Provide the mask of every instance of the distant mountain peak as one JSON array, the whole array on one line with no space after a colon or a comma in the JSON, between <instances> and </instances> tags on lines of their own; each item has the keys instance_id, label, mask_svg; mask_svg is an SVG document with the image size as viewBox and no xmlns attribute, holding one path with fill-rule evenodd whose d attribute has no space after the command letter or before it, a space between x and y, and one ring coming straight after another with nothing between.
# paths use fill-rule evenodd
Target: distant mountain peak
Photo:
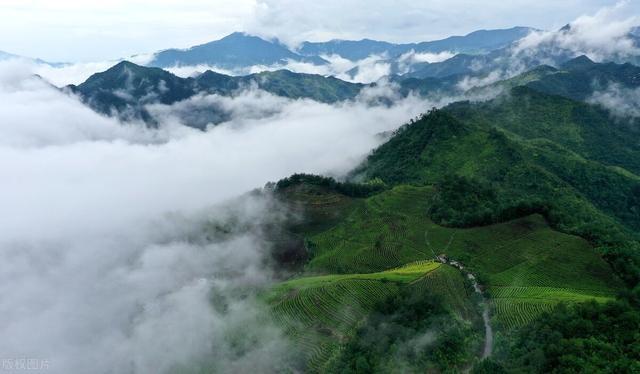
<instances>
[{"instance_id":1,"label":"distant mountain peak","mask_svg":"<svg viewBox=\"0 0 640 374\"><path fill-rule=\"evenodd\" d=\"M398 44L364 38L360 40L344 40L336 39L326 42L305 42L300 45L299 52L306 56L335 55L354 61L361 60L373 55L386 55L392 58L400 56L412 51L416 53L436 53L447 52L477 54L483 54L506 46L526 36L535 29L521 26L517 26L509 29L487 30L478 30L463 36L452 36L445 39L416 43L410 43Z\"/></svg>"},{"instance_id":2,"label":"distant mountain peak","mask_svg":"<svg viewBox=\"0 0 640 374\"><path fill-rule=\"evenodd\" d=\"M252 35L242 31L236 31L222 38L222 39L235 38L239 38L248 37Z\"/></svg>"},{"instance_id":3,"label":"distant mountain peak","mask_svg":"<svg viewBox=\"0 0 640 374\"><path fill-rule=\"evenodd\" d=\"M561 68L568 70L578 70L588 68L597 65L595 62L585 55L581 55L562 64Z\"/></svg>"},{"instance_id":4,"label":"distant mountain peak","mask_svg":"<svg viewBox=\"0 0 640 374\"><path fill-rule=\"evenodd\" d=\"M124 60L119 62L107 70L107 71L112 70L121 70L127 68L133 69L140 68L145 68L141 66L127 60Z\"/></svg>"},{"instance_id":5,"label":"distant mountain peak","mask_svg":"<svg viewBox=\"0 0 640 374\"><path fill-rule=\"evenodd\" d=\"M207 44L219 42L238 42L247 41L262 42L271 44L271 41L261 38L261 37L244 32L234 32L218 40L211 42L207 43Z\"/></svg>"},{"instance_id":6,"label":"distant mountain peak","mask_svg":"<svg viewBox=\"0 0 640 374\"><path fill-rule=\"evenodd\" d=\"M567 24L558 30L560 31L558 32L568 32L572 30L572 28L571 24Z\"/></svg>"},{"instance_id":7,"label":"distant mountain peak","mask_svg":"<svg viewBox=\"0 0 640 374\"><path fill-rule=\"evenodd\" d=\"M127 60L124 60L119 62L110 68L103 72L94 75L101 75L114 77L116 75L121 75L126 73L128 76L135 75L173 75L168 72L158 68L143 66L134 63Z\"/></svg>"},{"instance_id":8,"label":"distant mountain peak","mask_svg":"<svg viewBox=\"0 0 640 374\"><path fill-rule=\"evenodd\" d=\"M258 36L248 34L244 32L234 32L221 39L195 46L185 50L171 49L159 52L149 64L151 66L164 67L198 65L208 65L231 69L235 69L258 65L272 66L277 65L284 65L289 61L305 62L320 65L328 62L316 56L308 57L302 56L292 51L277 40L266 40Z\"/></svg>"}]
</instances>

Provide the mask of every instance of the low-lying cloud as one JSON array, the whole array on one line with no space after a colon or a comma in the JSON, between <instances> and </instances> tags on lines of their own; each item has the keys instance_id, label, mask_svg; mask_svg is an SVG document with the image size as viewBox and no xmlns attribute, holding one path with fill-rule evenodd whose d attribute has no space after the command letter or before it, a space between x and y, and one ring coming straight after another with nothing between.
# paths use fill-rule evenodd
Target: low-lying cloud
<instances>
[{"instance_id":1,"label":"low-lying cloud","mask_svg":"<svg viewBox=\"0 0 640 374\"><path fill-rule=\"evenodd\" d=\"M348 82L368 84L379 80L391 74L391 63L385 55L372 55L357 61L352 61L344 58L338 55L323 55L322 58L328 62L327 64L317 65L312 63L289 60L285 64L265 65L257 65L246 67L241 67L234 69L222 68L212 65L175 66L164 69L180 77L191 77L196 76L208 70L223 74L234 76L242 76L267 71L288 70L297 73L322 75L323 76L332 76ZM408 63L413 64L410 60Z\"/></svg>"},{"instance_id":2,"label":"low-lying cloud","mask_svg":"<svg viewBox=\"0 0 640 374\"><path fill-rule=\"evenodd\" d=\"M407 73L414 65L424 63L440 62L453 57L454 53L444 52L435 54L410 51L394 60L385 55L372 55L360 60L352 61L337 55L326 55L320 56L329 63L321 65L305 62L289 60L282 64L243 66L235 68L225 68L213 65L202 64L196 65L181 65L170 67L164 69L182 78L194 77L208 70L231 76L243 76L268 71L287 70L298 73L328 76L333 76L342 80L355 83L372 83L390 75L392 71L392 64L397 63L401 73ZM106 61L86 63L73 63L61 65L50 65L29 60L23 59L18 62L22 65L29 65L32 72L37 74L56 86L61 87L71 84L77 85L83 82L93 74L104 71L115 65L119 61ZM127 58L127 60L143 66L151 60L148 54Z\"/></svg>"},{"instance_id":3,"label":"low-lying cloud","mask_svg":"<svg viewBox=\"0 0 640 374\"><path fill-rule=\"evenodd\" d=\"M438 53L419 53L412 49L399 57L397 61L399 72L401 74L405 74L410 72L412 67L417 64L430 63L436 63L445 61L455 56L455 53L447 51L445 51Z\"/></svg>"},{"instance_id":4,"label":"low-lying cloud","mask_svg":"<svg viewBox=\"0 0 640 374\"><path fill-rule=\"evenodd\" d=\"M630 88L624 87L618 84L610 84L605 90L595 91L587 101L593 104L600 105L607 109L613 114L618 117L625 118L640 118L640 88Z\"/></svg>"},{"instance_id":5,"label":"low-lying cloud","mask_svg":"<svg viewBox=\"0 0 640 374\"><path fill-rule=\"evenodd\" d=\"M312 63L289 60L285 63L272 65L257 65L233 68L223 68L218 66L205 64L193 65L181 65L163 68L173 74L183 78L194 77L208 70L231 76L243 76L268 71L287 70L298 73L309 74L315 74L325 76L333 76L346 81L356 83L371 83L391 74L391 63L385 56L373 55L358 61L351 61L336 55L323 56L329 64L317 65ZM26 65L31 65L30 71L41 76L49 82L56 86L61 87L71 84L79 85L92 75L107 70L119 61L108 61L88 63L77 63L54 66L21 59L19 64ZM136 63L144 65L146 59L126 59Z\"/></svg>"},{"instance_id":6,"label":"low-lying cloud","mask_svg":"<svg viewBox=\"0 0 640 374\"><path fill-rule=\"evenodd\" d=\"M542 50L553 51L563 50L571 52L574 56L585 55L596 61L601 61L615 59L624 59L630 56L636 56L640 54L640 50L638 46L629 36L633 28L640 23L640 17L636 16L633 11L629 12L631 5L631 1L619 1L613 6L603 8L592 15L584 15L571 22L568 27L558 31L535 31L520 41L515 49L516 54L530 54L534 52L538 53Z\"/></svg>"},{"instance_id":7,"label":"low-lying cloud","mask_svg":"<svg viewBox=\"0 0 640 374\"><path fill-rule=\"evenodd\" d=\"M1 335L12 338L0 341L0 350L6 358L33 358L47 361L51 373L124 373L159 372L202 365L224 372L281 371L295 364L292 347L276 326L263 319L264 311L253 295L274 280L264 260L269 248L260 231L260 222L278 220L282 208L266 197L245 197L227 202L252 189L297 172L342 175L360 162L381 140L378 134L395 128L436 104L411 96L392 105L370 106L371 97L384 94L383 86L354 101L331 105L305 100L289 100L252 89L233 98L199 96L187 105L209 105L212 101L230 110L229 120L204 132L184 126L185 117L178 114L187 104L149 107L160 119L157 130L134 123L121 123L88 110L78 99L59 90L32 74L31 68L14 61L0 64L0 172L4 177L0 192L0 254L5 262L0 270ZM242 343L233 338L250 332L249 341ZM229 226L232 230L220 236L214 228Z\"/></svg>"}]
</instances>

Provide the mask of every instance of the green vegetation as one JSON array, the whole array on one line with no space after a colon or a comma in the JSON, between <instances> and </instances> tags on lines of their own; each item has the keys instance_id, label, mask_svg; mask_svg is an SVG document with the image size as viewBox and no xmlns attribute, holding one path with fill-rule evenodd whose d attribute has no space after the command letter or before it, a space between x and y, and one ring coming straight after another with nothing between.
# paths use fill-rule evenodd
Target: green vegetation
<instances>
[{"instance_id":1,"label":"green vegetation","mask_svg":"<svg viewBox=\"0 0 640 374\"><path fill-rule=\"evenodd\" d=\"M375 310L377 304L408 286L415 294L426 294L439 298L458 321L446 324L468 333L469 324L477 326L478 318L472 295L457 269L431 262L402 267L402 264L429 259L442 253L461 261L480 277L490 296L495 327L502 331L509 331L524 325L561 302L575 303L593 299L600 302L612 300L621 286L606 264L585 240L555 231L549 227L542 216L535 215L495 225L460 229L440 226L429 219L428 214L434 191L432 187L399 186L362 200L349 200L348 207L334 226L306 237L313 256L307 267L307 273L320 272L334 274L299 278L278 285L267 297L278 319L295 341L304 346L311 371L325 372L338 368L347 372L353 368L355 353L368 348L360 338L366 331L375 330L379 320L373 317L373 326L357 328L358 324ZM367 359L367 365L391 365L391 361L371 362ZM427 354L429 365L437 365L437 360ZM283 191L295 197L290 185ZM407 337L401 333L395 339L403 340ZM325 189L326 195L331 196L336 193ZM428 364L412 362L422 368ZM297 192L303 184L294 186Z\"/></svg>"},{"instance_id":2,"label":"green vegetation","mask_svg":"<svg viewBox=\"0 0 640 374\"><path fill-rule=\"evenodd\" d=\"M603 301L613 298L621 285L612 274L607 264L585 240L555 231L549 227L542 216L534 215L500 224L464 229L443 227L431 221L428 215L432 192L432 188L401 186L368 199L338 225L322 233L308 237L312 250L312 258L308 266L308 270L343 273L379 271L392 266L444 254L461 261L481 278L489 293L495 301L496 317L509 328L519 325L513 322L511 306L517 309L532 309L529 315L520 317L522 324L561 301L581 301L593 298Z\"/></svg>"},{"instance_id":3,"label":"green vegetation","mask_svg":"<svg viewBox=\"0 0 640 374\"><path fill-rule=\"evenodd\" d=\"M325 103L333 103L355 98L360 92L365 85L356 83L351 83L332 77L325 77L321 75L294 73L287 70L280 70L272 72L263 72L240 78L241 84L249 84L254 81L262 89L277 95L294 99L302 98L306 98Z\"/></svg>"},{"instance_id":4,"label":"green vegetation","mask_svg":"<svg viewBox=\"0 0 640 374\"><path fill-rule=\"evenodd\" d=\"M354 338L349 341L337 359L330 363L327 372L341 373L393 372L416 373L428 372L436 370L440 372L458 372L464 364L473 359L472 348L477 339L477 334L471 326L451 316L438 297L426 292L416 292L406 289L380 303L356 332Z\"/></svg>"},{"instance_id":5,"label":"green vegetation","mask_svg":"<svg viewBox=\"0 0 640 374\"><path fill-rule=\"evenodd\" d=\"M473 305L469 303L465 287L458 273L449 267L432 261L422 261L379 273L334 275L305 277L281 283L264 296L266 301L272 306L274 316L287 331L294 341L306 349L309 370L322 372L333 371L329 369L341 356L345 343L352 342L361 324L375 310L379 310L380 305L393 305L403 309L404 304L397 301L398 295L416 294L421 300L435 298L425 302L437 304L440 309L451 313L451 319L463 324L461 317L473 316ZM438 299L443 294L447 294L447 299Z\"/></svg>"},{"instance_id":6,"label":"green vegetation","mask_svg":"<svg viewBox=\"0 0 640 374\"><path fill-rule=\"evenodd\" d=\"M311 369L323 372L443 372L468 368L479 355L480 318L476 297L460 270L443 264L427 272L422 266L437 257L457 261L476 276L489 302L498 351L491 359L475 364L474 373L566 372L637 372L640 315L637 301L640 290L640 176L640 149L637 143L638 130L628 122L612 120L607 111L572 99L535 91L533 83L562 73L544 66L504 84L516 87L506 94L486 103L456 103L442 110L433 110L399 129L389 141L378 148L350 175L353 182L343 183L324 177L296 175L273 186L277 196L305 218L289 229L303 239L309 260L300 270L304 277L279 284L269 299L290 335L309 345ZM407 345L428 330L445 339L434 339L423 350ZM565 69L589 69L590 64L579 59ZM419 264L417 271L403 268L407 264ZM615 298L625 294L628 301Z\"/></svg>"},{"instance_id":7,"label":"green vegetation","mask_svg":"<svg viewBox=\"0 0 640 374\"><path fill-rule=\"evenodd\" d=\"M635 88L640 86L640 80L638 79L640 72L640 67L628 63L624 64L608 63L595 63L585 56L580 56L563 64L560 68L552 73L543 75L527 84L530 87L540 92L554 95L558 95L575 100L582 101L586 100L592 95L594 91L606 89L609 85L614 84L628 88Z\"/></svg>"},{"instance_id":8,"label":"green vegetation","mask_svg":"<svg viewBox=\"0 0 640 374\"><path fill-rule=\"evenodd\" d=\"M304 184L323 187L327 189L331 190L350 197L367 197L372 195L385 189L385 185L379 181L372 181L366 184L343 182L337 182L332 178L306 174L295 174L290 177L281 180L276 183L275 186L276 191L281 191L291 186Z\"/></svg>"},{"instance_id":9,"label":"green vegetation","mask_svg":"<svg viewBox=\"0 0 640 374\"><path fill-rule=\"evenodd\" d=\"M433 218L445 225L466 226L509 218L518 213L538 212L544 214L553 227L561 231L581 236L600 248L621 278L633 287L640 279L640 256L635 231L639 224L638 205L639 178L630 172L589 160L547 139L526 140L512 136L485 123L466 123L455 118L446 111L434 111L399 130L395 137L375 151L357 172L359 179L378 178L389 184L408 183L441 186L436 196ZM458 178L457 185L442 187L453 178ZM468 106L467 111L474 110L475 106ZM480 109L486 104L477 104Z\"/></svg>"},{"instance_id":10,"label":"green vegetation","mask_svg":"<svg viewBox=\"0 0 640 374\"><path fill-rule=\"evenodd\" d=\"M634 373L640 372L640 315L635 307L624 300L606 303L587 302L571 306L561 305L545 313L519 331L512 341L506 343L495 359L501 364L494 364L499 370L516 373Z\"/></svg>"},{"instance_id":11,"label":"green vegetation","mask_svg":"<svg viewBox=\"0 0 640 374\"><path fill-rule=\"evenodd\" d=\"M497 127L528 140L537 139L547 139L589 160L600 162L606 165L619 166L635 173L640 172L640 161L637 156L640 146L634 139L640 134L638 127L628 122L613 118L610 113L599 107L557 96L542 93L527 87L516 87L507 94L485 103L473 103L463 102L454 104L446 109L457 119L468 124L474 124L484 128Z\"/></svg>"},{"instance_id":12,"label":"green vegetation","mask_svg":"<svg viewBox=\"0 0 640 374\"><path fill-rule=\"evenodd\" d=\"M436 186L436 192L432 198L429 210L429 215L433 220L446 226L461 227L468 227L484 225L506 221L535 213L547 213L548 207L542 202L528 198L503 201L499 196L498 191L485 181L451 175L447 175Z\"/></svg>"}]
</instances>

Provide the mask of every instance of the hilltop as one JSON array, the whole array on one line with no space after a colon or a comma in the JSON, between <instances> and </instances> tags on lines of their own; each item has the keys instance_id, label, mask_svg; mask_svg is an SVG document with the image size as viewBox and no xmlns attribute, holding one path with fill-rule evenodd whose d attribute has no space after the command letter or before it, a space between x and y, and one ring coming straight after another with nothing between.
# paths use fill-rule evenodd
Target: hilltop
<instances>
[{"instance_id":1,"label":"hilltop","mask_svg":"<svg viewBox=\"0 0 640 374\"><path fill-rule=\"evenodd\" d=\"M306 220L289 228L293 234L303 238L304 245L298 248L309 257L297 278L277 286L268 301L293 338L307 348L308 369L321 372L338 369L357 372L362 365L377 370L397 364L398 356L414 371L450 367L462 368L478 360L481 342L486 339L474 290L457 269L437 262L444 257L461 264L480 281L489 305L492 327L498 334L496 358L482 363L477 370L485 366L513 370L527 366L520 357L536 347L527 344L523 334L534 334L541 348L551 343L534 328L545 321L578 345L576 334L555 323L570 315L578 321L591 311L620 319L619 308L635 314L626 302L615 299L626 287L635 288L640 280L640 246L637 238L640 182L636 167L640 153L633 141L636 129L618 122L599 106L536 90L529 79L521 79L524 85L514 87L491 101L480 103L461 102L430 112L402 127L353 171L350 183L343 184L320 177L298 175L276 184L276 196L302 213ZM450 361L441 361L436 354L445 342L437 339L422 352L424 359L415 361L393 347L393 353L378 351L362 337L381 327L379 319L393 321L382 310L407 307L406 294L432 298L430 316L446 319L452 328L440 337L451 336L448 347ZM434 326L427 323L391 336L395 348L404 345L411 334L422 334ZM580 350L571 353L595 368L606 364ZM633 354L627 350L614 358L621 369ZM405 267L416 269L412 276L398 278L394 272ZM591 64L580 58L565 69L582 69ZM604 323L590 333L605 341ZM617 328L610 335L623 339L624 331ZM624 339L606 343L622 349ZM357 313L340 314L343 309L356 308ZM434 260L422 271L411 264L427 264ZM617 152L604 152L617 143ZM550 359L556 353L548 352L543 360ZM469 339L457 339L458 334L465 334ZM545 360L541 365L559 365Z\"/></svg>"}]
</instances>

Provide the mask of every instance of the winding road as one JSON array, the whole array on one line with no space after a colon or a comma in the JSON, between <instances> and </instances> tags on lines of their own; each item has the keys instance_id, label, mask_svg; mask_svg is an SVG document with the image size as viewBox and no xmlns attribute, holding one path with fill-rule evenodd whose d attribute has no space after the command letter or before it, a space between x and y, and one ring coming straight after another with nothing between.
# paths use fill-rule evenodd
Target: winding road
<instances>
[{"instance_id":1,"label":"winding road","mask_svg":"<svg viewBox=\"0 0 640 374\"><path fill-rule=\"evenodd\" d=\"M450 265L460 270L471 282L475 292L481 297L482 315L485 331L485 340L483 352L481 358L484 359L491 356L493 347L493 330L490 321L490 312L489 303L482 291L478 283L475 275L466 270L462 264L453 260L449 260L443 256L436 256L439 262Z\"/></svg>"},{"instance_id":2,"label":"winding road","mask_svg":"<svg viewBox=\"0 0 640 374\"><path fill-rule=\"evenodd\" d=\"M452 266L456 268L466 275L471 282L475 292L480 296L482 308L482 317L485 330L485 336L483 352L481 358L484 359L491 356L493 348L493 331L490 319L490 310L489 303L482 291L475 275L470 272L460 263L454 260L450 260L444 255L437 255L431 246L428 236L428 229L425 233L425 241L428 248L433 254L438 262ZM451 237L445 249L445 253L451 244L454 238L455 233Z\"/></svg>"}]
</instances>

